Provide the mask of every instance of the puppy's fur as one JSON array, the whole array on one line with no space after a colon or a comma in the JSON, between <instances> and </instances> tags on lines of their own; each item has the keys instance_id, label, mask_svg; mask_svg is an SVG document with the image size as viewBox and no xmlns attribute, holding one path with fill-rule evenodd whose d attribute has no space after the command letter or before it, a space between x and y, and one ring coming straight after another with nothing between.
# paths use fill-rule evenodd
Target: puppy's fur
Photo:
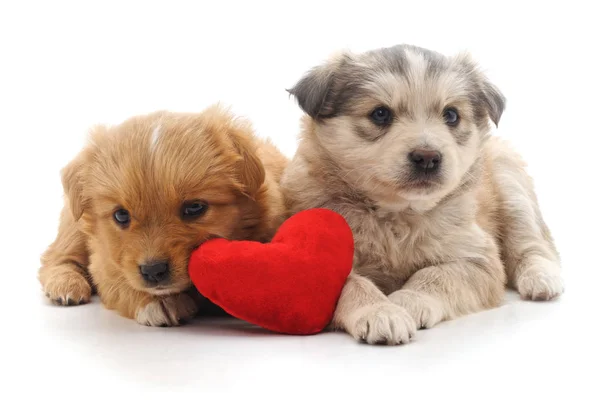
<instances>
[{"instance_id":1,"label":"puppy's fur","mask_svg":"<svg viewBox=\"0 0 600 400\"><path fill-rule=\"evenodd\" d=\"M345 286L335 314L333 325L366 342L396 344L409 341L417 328L429 328L442 321L500 305L507 282L526 299L551 299L563 292L558 253L538 207L532 183L519 156L504 143L490 135L490 120L497 125L504 110L504 96L478 69L474 61L466 54L449 57L419 47L400 45L359 54L343 53L310 71L290 90L305 113L299 149L282 178L282 187L292 213L315 207L326 207L341 213L352 227L356 242L354 269ZM419 171L410 157L416 151L437 152L441 158L434 173ZM392 115L387 123L376 124L371 114L382 106ZM452 126L447 118L449 109L458 112L458 124Z\"/></svg>"},{"instance_id":2,"label":"puppy's fur","mask_svg":"<svg viewBox=\"0 0 600 400\"><path fill-rule=\"evenodd\" d=\"M285 218L284 202L278 183L288 160L272 145L255 137L249 124L236 118L215 105L200 113L157 112L131 118L117 126L100 126L92 131L89 143L61 173L66 197L57 237L43 255L39 278L48 297L58 304L68 305L88 302L92 293L96 289L106 307L142 324L165 326L176 325L197 313L201 297L193 290L187 271L190 252L204 241L212 237L268 241ZM142 277L139 267L154 260L163 260L169 264L169 280L156 285L149 284ZM183 216L182 209L193 202L207 206L204 214L194 219ZM120 226L114 218L115 210L127 210L132 221L126 226Z\"/></svg>"}]
</instances>

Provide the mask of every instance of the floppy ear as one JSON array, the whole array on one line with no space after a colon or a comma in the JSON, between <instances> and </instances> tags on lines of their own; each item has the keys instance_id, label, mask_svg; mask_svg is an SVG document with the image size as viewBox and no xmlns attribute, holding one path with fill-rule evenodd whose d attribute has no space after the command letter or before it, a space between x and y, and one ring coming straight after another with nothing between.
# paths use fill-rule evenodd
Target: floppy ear
<instances>
[{"instance_id":1,"label":"floppy ear","mask_svg":"<svg viewBox=\"0 0 600 400\"><path fill-rule=\"evenodd\" d=\"M472 77L475 81L479 91L477 94L477 101L480 102L485 109L489 117L497 127L505 108L506 99L499 89L493 84L488 79L483 72L481 72L476 62L468 52L462 52L456 56L456 60L460 65L463 72Z\"/></svg>"},{"instance_id":2,"label":"floppy ear","mask_svg":"<svg viewBox=\"0 0 600 400\"><path fill-rule=\"evenodd\" d=\"M498 128L498 125L505 108L506 101L505 97L497 87L487 80L485 77L482 84L482 96L483 102L490 118Z\"/></svg>"},{"instance_id":3,"label":"floppy ear","mask_svg":"<svg viewBox=\"0 0 600 400\"><path fill-rule=\"evenodd\" d=\"M313 68L304 75L296 84L292 89L286 90L297 99L299 105L304 112L314 119L330 116L335 112L335 88L336 78L339 78L339 71L343 64L349 60L349 55L345 53L332 59L324 64Z\"/></svg>"},{"instance_id":4,"label":"floppy ear","mask_svg":"<svg viewBox=\"0 0 600 400\"><path fill-rule=\"evenodd\" d=\"M80 153L68 164L61 170L61 178L63 189L73 217L76 221L80 219L84 211L86 204L83 195L83 171L87 153L85 150Z\"/></svg>"},{"instance_id":5,"label":"floppy ear","mask_svg":"<svg viewBox=\"0 0 600 400\"><path fill-rule=\"evenodd\" d=\"M88 137L89 143L78 153L76 157L63 168L61 172L61 178L63 189L73 217L76 221L80 219L89 204L89 200L85 194L84 185L85 187L85 172L94 152L95 147L94 143L107 132L107 128L102 125L98 125L91 128Z\"/></svg>"},{"instance_id":6,"label":"floppy ear","mask_svg":"<svg viewBox=\"0 0 600 400\"><path fill-rule=\"evenodd\" d=\"M209 129L216 133L215 137L219 138L219 146L224 146L228 149L227 153L230 154L232 149L235 154L235 162L236 186L240 186L241 192L252 198L264 183L265 177L265 169L258 155L258 150L255 141L254 131L249 121L242 118L237 118L230 112L228 108L223 107L219 104L213 104L205 109L202 113L204 117L204 124L203 129Z\"/></svg>"},{"instance_id":7,"label":"floppy ear","mask_svg":"<svg viewBox=\"0 0 600 400\"><path fill-rule=\"evenodd\" d=\"M231 127L230 134L234 148L241 157L239 161L237 170L240 182L243 184L243 192L248 196L253 197L265 181L265 169L258 155L256 146L252 140L253 134L248 127L242 126Z\"/></svg>"}]
</instances>

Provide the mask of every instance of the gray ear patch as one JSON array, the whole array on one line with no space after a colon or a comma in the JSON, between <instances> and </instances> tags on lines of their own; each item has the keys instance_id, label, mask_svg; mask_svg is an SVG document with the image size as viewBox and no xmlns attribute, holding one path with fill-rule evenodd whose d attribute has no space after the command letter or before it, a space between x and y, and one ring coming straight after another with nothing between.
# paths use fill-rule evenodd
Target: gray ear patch
<instances>
[{"instance_id":1,"label":"gray ear patch","mask_svg":"<svg viewBox=\"0 0 600 400\"><path fill-rule=\"evenodd\" d=\"M308 72L305 76L301 78L292 89L287 91L296 98L300 107L305 112L313 118L317 118L321 113L330 89L333 84L333 72L323 67L317 67Z\"/></svg>"},{"instance_id":2,"label":"gray ear patch","mask_svg":"<svg viewBox=\"0 0 600 400\"><path fill-rule=\"evenodd\" d=\"M344 56L334 61L331 61L323 65L313 68L300 79L292 89L286 90L297 99L299 105L303 111L313 118L326 117L334 113L336 75L339 75L340 66L348 59Z\"/></svg>"},{"instance_id":3,"label":"gray ear patch","mask_svg":"<svg viewBox=\"0 0 600 400\"><path fill-rule=\"evenodd\" d=\"M482 91L483 95L483 102L490 118L494 123L497 127L505 108L506 102L506 98L495 85L491 84L489 81L485 80L483 83Z\"/></svg>"}]
</instances>

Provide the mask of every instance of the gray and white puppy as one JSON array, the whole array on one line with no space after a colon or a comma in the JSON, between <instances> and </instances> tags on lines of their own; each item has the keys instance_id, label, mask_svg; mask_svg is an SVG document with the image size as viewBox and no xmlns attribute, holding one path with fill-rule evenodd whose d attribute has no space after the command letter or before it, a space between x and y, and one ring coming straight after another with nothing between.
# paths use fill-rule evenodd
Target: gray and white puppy
<instances>
[{"instance_id":1,"label":"gray and white puppy","mask_svg":"<svg viewBox=\"0 0 600 400\"><path fill-rule=\"evenodd\" d=\"M290 90L305 113L298 151L283 177L282 186L292 213L315 207L325 207L341 213L353 228L356 244L354 269L347 281L334 316L333 327L347 331L358 340L374 343L398 344L408 342L417 329L432 327L442 321L497 306L502 302L506 283L517 289L524 299L549 300L563 293L559 255L540 212L532 183L518 154L491 134L490 120L497 126L505 106L504 96L479 70L475 62L466 54L449 57L407 44L358 54L342 53L310 71Z\"/></svg>"}]
</instances>

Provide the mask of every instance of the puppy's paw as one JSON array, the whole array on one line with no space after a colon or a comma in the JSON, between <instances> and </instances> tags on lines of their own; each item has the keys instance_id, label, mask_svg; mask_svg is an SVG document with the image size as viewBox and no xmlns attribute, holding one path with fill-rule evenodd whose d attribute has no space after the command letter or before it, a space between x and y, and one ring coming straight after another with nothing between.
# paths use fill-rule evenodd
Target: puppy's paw
<instances>
[{"instance_id":1,"label":"puppy's paw","mask_svg":"<svg viewBox=\"0 0 600 400\"><path fill-rule=\"evenodd\" d=\"M198 305L190 295L186 293L179 294L162 297L155 297L152 301L137 309L135 317L136 321L142 325L163 327L180 325L195 316L198 311Z\"/></svg>"},{"instance_id":2,"label":"puppy's paw","mask_svg":"<svg viewBox=\"0 0 600 400\"><path fill-rule=\"evenodd\" d=\"M83 304L89 302L91 297L92 289L87 279L80 273L73 271L66 271L51 277L43 288L46 295L53 303L67 306Z\"/></svg>"},{"instance_id":3,"label":"puppy's paw","mask_svg":"<svg viewBox=\"0 0 600 400\"><path fill-rule=\"evenodd\" d=\"M356 339L371 344L380 344L397 345L403 343L408 343L416 332L416 324L412 318L405 309L394 304L388 302L384 303L361 307L352 314L351 318L352 324L347 331Z\"/></svg>"},{"instance_id":4,"label":"puppy's paw","mask_svg":"<svg viewBox=\"0 0 600 400\"><path fill-rule=\"evenodd\" d=\"M560 268L554 263L548 260L543 261L532 265L525 269L518 278L516 283L517 289L522 298L528 300L550 300L561 295L564 291L564 286L563 281L560 275Z\"/></svg>"},{"instance_id":5,"label":"puppy's paw","mask_svg":"<svg viewBox=\"0 0 600 400\"><path fill-rule=\"evenodd\" d=\"M390 294L388 297L391 302L405 308L415 321L418 329L424 328L428 329L431 328L443 320L444 316L444 311L443 306L440 301L425 293L412 290L406 290L402 289Z\"/></svg>"}]
</instances>

